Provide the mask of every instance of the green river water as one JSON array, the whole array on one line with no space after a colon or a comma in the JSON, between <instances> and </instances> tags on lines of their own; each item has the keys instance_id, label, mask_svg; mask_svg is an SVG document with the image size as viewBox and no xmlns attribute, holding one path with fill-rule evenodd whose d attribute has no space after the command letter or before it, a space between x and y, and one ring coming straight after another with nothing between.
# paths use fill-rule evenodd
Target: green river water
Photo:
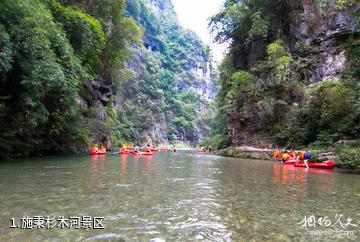
<instances>
[{"instance_id":1,"label":"green river water","mask_svg":"<svg viewBox=\"0 0 360 242\"><path fill-rule=\"evenodd\" d=\"M104 157L77 156L65 157L36 158L14 161L5 161L0 163L0 241L360 241L360 176L356 174L347 174L338 170L322 170L298 168L269 161L245 160L226 158L192 152L159 152L152 157L142 157L111 155ZM31 228L34 224L22 224L26 221L35 221L35 216L52 219L88 216L103 218L102 223L105 229L90 229L69 227L59 228L55 222L53 228Z\"/></svg>"}]
</instances>

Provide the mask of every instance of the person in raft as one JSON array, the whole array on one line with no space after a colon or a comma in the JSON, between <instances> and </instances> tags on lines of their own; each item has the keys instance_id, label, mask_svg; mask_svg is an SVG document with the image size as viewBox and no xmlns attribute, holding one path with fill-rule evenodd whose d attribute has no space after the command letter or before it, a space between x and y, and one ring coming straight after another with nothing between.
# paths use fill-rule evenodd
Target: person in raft
<instances>
[{"instance_id":1,"label":"person in raft","mask_svg":"<svg viewBox=\"0 0 360 242\"><path fill-rule=\"evenodd\" d=\"M173 145L173 152L176 152L177 150L175 145Z\"/></svg>"},{"instance_id":2,"label":"person in raft","mask_svg":"<svg viewBox=\"0 0 360 242\"><path fill-rule=\"evenodd\" d=\"M304 163L307 168L309 168L308 164L308 160L311 159L312 155L312 154L308 152L308 151L307 149L304 153L303 151L301 152L300 153L297 159Z\"/></svg>"},{"instance_id":3,"label":"person in raft","mask_svg":"<svg viewBox=\"0 0 360 242\"><path fill-rule=\"evenodd\" d=\"M275 151L273 156L275 160L280 161L282 158L282 152L279 150L277 150Z\"/></svg>"},{"instance_id":4,"label":"person in raft","mask_svg":"<svg viewBox=\"0 0 360 242\"><path fill-rule=\"evenodd\" d=\"M287 150L285 150L282 155L282 162L285 162L291 159L291 158Z\"/></svg>"},{"instance_id":5,"label":"person in raft","mask_svg":"<svg viewBox=\"0 0 360 242\"><path fill-rule=\"evenodd\" d=\"M151 152L151 148L149 144L148 144L146 148L145 146L145 152L151 153L149 152Z\"/></svg>"},{"instance_id":6,"label":"person in raft","mask_svg":"<svg viewBox=\"0 0 360 242\"><path fill-rule=\"evenodd\" d=\"M98 146L97 144L94 144L91 149L91 153L92 151L94 153L99 151Z\"/></svg>"},{"instance_id":7,"label":"person in raft","mask_svg":"<svg viewBox=\"0 0 360 242\"><path fill-rule=\"evenodd\" d=\"M122 152L127 152L128 150L126 145L121 146L123 145L119 145L119 151Z\"/></svg>"},{"instance_id":8,"label":"person in raft","mask_svg":"<svg viewBox=\"0 0 360 242\"><path fill-rule=\"evenodd\" d=\"M139 146L137 144L134 148L134 153L139 153Z\"/></svg>"},{"instance_id":9,"label":"person in raft","mask_svg":"<svg viewBox=\"0 0 360 242\"><path fill-rule=\"evenodd\" d=\"M208 150L210 154L212 150L212 145L210 145L212 144L208 145Z\"/></svg>"},{"instance_id":10,"label":"person in raft","mask_svg":"<svg viewBox=\"0 0 360 242\"><path fill-rule=\"evenodd\" d=\"M100 152L105 153L106 151L106 147L105 149L104 145L102 145L100 151Z\"/></svg>"},{"instance_id":11,"label":"person in raft","mask_svg":"<svg viewBox=\"0 0 360 242\"><path fill-rule=\"evenodd\" d=\"M291 149L290 153L289 154L291 160L295 160L296 158L296 151L295 153L294 149Z\"/></svg>"}]
</instances>

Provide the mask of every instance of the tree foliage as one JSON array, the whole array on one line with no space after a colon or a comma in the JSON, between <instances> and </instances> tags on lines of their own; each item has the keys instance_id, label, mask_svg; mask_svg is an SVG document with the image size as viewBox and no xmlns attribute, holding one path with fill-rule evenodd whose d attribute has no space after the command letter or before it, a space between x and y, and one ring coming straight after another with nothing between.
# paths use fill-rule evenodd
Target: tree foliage
<instances>
[{"instance_id":1,"label":"tree foliage","mask_svg":"<svg viewBox=\"0 0 360 242\"><path fill-rule=\"evenodd\" d=\"M136 62L130 61L126 67L133 70L133 74L122 81L118 89L119 93L123 98L116 120L117 143L132 142L141 143L149 141L150 137L155 131L159 142L167 139L172 140L177 139L194 140L194 133L197 126L197 111L200 104L200 97L192 90L188 88L193 83L195 78L189 69L201 62L205 62L207 57L206 48L194 33L179 26L174 15L167 13L155 14L146 1L140 1L128 0L126 15L134 19L144 32L143 41L145 46L139 46L135 51Z\"/></svg>"},{"instance_id":2,"label":"tree foliage","mask_svg":"<svg viewBox=\"0 0 360 242\"><path fill-rule=\"evenodd\" d=\"M226 108L227 121L230 126L234 124L240 133L264 136L279 144L284 145L302 146L311 144L320 145L330 145L343 138L359 138L359 89L358 80L360 76L359 59L359 42L356 36L351 36L346 43L348 68L344 80L326 80L311 87L307 86L309 78L315 67L317 61L313 59L314 50L307 43L295 45L289 38L291 31L289 21L292 15L292 9L297 9L296 1L289 1L227 0L219 13L211 18L211 26L218 42L231 41L229 52L220 68L222 75L220 75L220 89L217 100L219 110ZM353 6L355 1L336 1L338 9ZM332 2L320 0L316 2L320 8L325 9L331 6L336 8ZM251 75L252 92L243 92L249 88L249 83L242 81L246 75ZM219 130L215 135L226 133Z\"/></svg>"},{"instance_id":3,"label":"tree foliage","mask_svg":"<svg viewBox=\"0 0 360 242\"><path fill-rule=\"evenodd\" d=\"M128 47L139 38L140 32L134 21L122 15L125 6L123 1L119 0L105 1L92 1L88 5L86 1L26 0L5 0L0 2L0 112L0 136L1 156L10 156L61 152L86 146L89 140L89 125L91 117L86 115L92 110L84 110L79 104L81 95L88 101L92 98L84 86L85 82L106 78L111 83L116 73L115 68L124 65L128 52Z\"/></svg>"},{"instance_id":4,"label":"tree foliage","mask_svg":"<svg viewBox=\"0 0 360 242\"><path fill-rule=\"evenodd\" d=\"M14 153L26 154L52 150L57 151L72 143L84 142L84 136L79 123L81 119L79 110L76 105L75 98L79 84L85 73L81 66L79 58L75 55L72 47L60 25L55 22L51 12L46 6L39 1L28 0L24 1L14 0L16 1L1 1L0 6L1 12L0 17L2 42L4 46L1 52L6 57L2 60L0 92L1 96L1 106L5 113L1 117L1 132L0 136L3 154Z\"/></svg>"},{"instance_id":5,"label":"tree foliage","mask_svg":"<svg viewBox=\"0 0 360 242\"><path fill-rule=\"evenodd\" d=\"M0 138L1 156L10 156L62 152L86 147L92 142L108 142L110 137L114 145L130 141L139 143L145 141L151 132L165 136L158 139L193 139L199 120L203 118L199 113L199 108L203 104L199 96L190 88L196 78L191 69L207 70L208 50L194 33L179 26L175 13L172 9L160 15L151 10L147 1L123 0L2 0L0 6ZM162 1L163 6L170 6L168 1Z\"/></svg>"}]
</instances>

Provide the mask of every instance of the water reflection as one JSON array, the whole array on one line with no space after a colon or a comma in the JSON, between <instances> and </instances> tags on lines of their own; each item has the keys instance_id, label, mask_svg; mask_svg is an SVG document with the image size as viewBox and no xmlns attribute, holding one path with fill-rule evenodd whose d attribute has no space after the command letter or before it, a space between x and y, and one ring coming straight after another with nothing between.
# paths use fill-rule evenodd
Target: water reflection
<instances>
[{"instance_id":1,"label":"water reflection","mask_svg":"<svg viewBox=\"0 0 360 242\"><path fill-rule=\"evenodd\" d=\"M306 174L313 173L313 174L326 175L322 177L324 177L328 178L332 181L336 173L332 170L328 169L304 168L299 168L289 164L289 165L285 164L275 163L273 166L273 172L274 176L273 177L274 183L278 183L281 182L282 184L286 184L290 181L294 181L295 180L299 182L306 183L304 184L308 183Z\"/></svg>"},{"instance_id":2,"label":"water reflection","mask_svg":"<svg viewBox=\"0 0 360 242\"><path fill-rule=\"evenodd\" d=\"M146 171L148 176L151 176L152 174L152 162L153 156L143 156L142 159L144 160Z\"/></svg>"},{"instance_id":3,"label":"water reflection","mask_svg":"<svg viewBox=\"0 0 360 242\"><path fill-rule=\"evenodd\" d=\"M273 182L274 186L280 188L279 186L281 185L281 192L285 193L286 191L295 192L298 198L304 198L306 193L312 193L313 190L317 190L318 185L321 184L322 192L327 191L333 191L336 175L335 171L325 169L299 168L289 165L285 164L275 163L273 166ZM316 186L312 183L316 180L317 185ZM297 189L293 189L294 186Z\"/></svg>"},{"instance_id":4,"label":"water reflection","mask_svg":"<svg viewBox=\"0 0 360 242\"><path fill-rule=\"evenodd\" d=\"M105 162L106 156L102 155L92 155L91 158L91 167L90 165L91 171L91 187L97 191L101 188L102 180L105 169Z\"/></svg>"},{"instance_id":5,"label":"water reflection","mask_svg":"<svg viewBox=\"0 0 360 242\"><path fill-rule=\"evenodd\" d=\"M273 167L273 180L274 184L276 184L280 183L283 185L287 185L290 181L291 183L296 182L300 184L305 184L307 183L306 178L306 173L304 169L299 169L297 172L293 165L288 165L277 163L275 163Z\"/></svg>"},{"instance_id":6,"label":"water reflection","mask_svg":"<svg viewBox=\"0 0 360 242\"><path fill-rule=\"evenodd\" d=\"M126 171L127 167L127 155L125 154L120 154L121 172L121 179L123 183L126 183L127 181Z\"/></svg>"},{"instance_id":7,"label":"water reflection","mask_svg":"<svg viewBox=\"0 0 360 242\"><path fill-rule=\"evenodd\" d=\"M152 157L140 157L116 155L85 157L69 157L43 161L31 160L26 163L0 163L0 190L2 191L0 211L6 225L11 217L19 218L23 215L67 215L76 216L81 215L104 216L105 230L49 230L29 231L9 229L5 226L0 227L0 241L46 241L56 239L68 241L101 240L114 240L122 238L127 241L149 241L153 239L168 241L307 241L315 240L298 223L307 215L326 216L334 218L336 213L349 216L359 225L352 240L359 241L360 216L358 206L360 195L360 180L358 175L339 173L327 170L296 168L269 161L258 161L233 159L179 152L158 153ZM333 238L325 235L321 240L326 241L343 241L349 238Z\"/></svg>"},{"instance_id":8,"label":"water reflection","mask_svg":"<svg viewBox=\"0 0 360 242\"><path fill-rule=\"evenodd\" d=\"M90 156L92 161L99 161L100 160L101 161L105 161L106 155L92 155Z\"/></svg>"}]
</instances>

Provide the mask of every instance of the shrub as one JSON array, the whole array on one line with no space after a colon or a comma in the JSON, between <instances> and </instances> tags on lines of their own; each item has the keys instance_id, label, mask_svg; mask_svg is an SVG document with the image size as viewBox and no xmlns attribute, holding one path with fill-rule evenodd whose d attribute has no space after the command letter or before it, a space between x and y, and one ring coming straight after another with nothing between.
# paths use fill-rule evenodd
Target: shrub
<instances>
[{"instance_id":1,"label":"shrub","mask_svg":"<svg viewBox=\"0 0 360 242\"><path fill-rule=\"evenodd\" d=\"M360 169L360 147L354 146L349 146L346 145L338 147L337 153L341 162L339 165L339 167L348 168Z\"/></svg>"},{"instance_id":2,"label":"shrub","mask_svg":"<svg viewBox=\"0 0 360 242\"><path fill-rule=\"evenodd\" d=\"M310 99L300 110L301 113L299 117L305 126L307 135L313 139L315 138L318 142L327 145L331 144L335 142L350 131L347 125L352 118L355 110L355 107L353 103L354 95L352 90L339 81L333 80L328 80L321 83L312 90ZM310 142L314 142L316 140L307 140Z\"/></svg>"}]
</instances>

